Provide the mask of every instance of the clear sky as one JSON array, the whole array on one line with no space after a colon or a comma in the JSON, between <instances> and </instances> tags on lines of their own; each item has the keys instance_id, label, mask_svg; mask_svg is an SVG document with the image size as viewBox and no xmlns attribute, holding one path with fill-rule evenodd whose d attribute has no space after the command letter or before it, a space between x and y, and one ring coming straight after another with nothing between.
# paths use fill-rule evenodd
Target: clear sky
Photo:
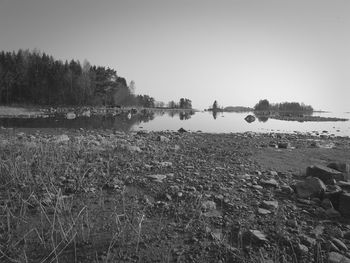
<instances>
[{"instance_id":1,"label":"clear sky","mask_svg":"<svg viewBox=\"0 0 350 263\"><path fill-rule=\"evenodd\" d=\"M261 99L267 98L271 102L297 101L312 105L315 109L350 111L350 0L344 0L98 0L0 0L0 49L7 51L36 48L53 56L57 59L79 59L82 63L85 58L92 64L112 67L129 82L134 79L136 86L136 93L148 94L162 101L179 100L182 96L191 99L194 107L202 109L212 104L215 99L222 106L234 105L253 106Z\"/></svg>"}]
</instances>

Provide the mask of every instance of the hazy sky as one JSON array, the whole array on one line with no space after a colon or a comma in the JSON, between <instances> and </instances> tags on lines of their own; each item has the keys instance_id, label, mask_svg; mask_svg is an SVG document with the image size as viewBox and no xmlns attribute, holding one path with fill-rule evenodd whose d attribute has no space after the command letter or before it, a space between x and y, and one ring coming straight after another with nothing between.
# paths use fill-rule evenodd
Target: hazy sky
<instances>
[{"instance_id":1,"label":"hazy sky","mask_svg":"<svg viewBox=\"0 0 350 263\"><path fill-rule=\"evenodd\" d=\"M52 55L57 59L79 59L82 63L85 58L92 64L112 67L129 82L134 79L136 86L136 93L148 94L161 101L178 100L183 97L192 99L194 107L201 109L212 104L215 98L222 106L235 105L253 106L260 99L266 98L271 102L296 101L312 105L317 109L350 111L350 0L344 0L171 0L0 0L0 49L7 51L22 49L38 49Z\"/></svg>"}]
</instances>

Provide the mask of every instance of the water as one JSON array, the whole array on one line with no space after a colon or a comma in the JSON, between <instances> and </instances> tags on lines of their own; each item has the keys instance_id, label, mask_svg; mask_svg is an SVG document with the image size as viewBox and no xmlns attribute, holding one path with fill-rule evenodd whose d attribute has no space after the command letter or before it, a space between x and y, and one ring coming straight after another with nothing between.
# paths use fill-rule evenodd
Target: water
<instances>
[{"instance_id":1,"label":"water","mask_svg":"<svg viewBox=\"0 0 350 263\"><path fill-rule=\"evenodd\" d=\"M350 136L350 121L310 122L303 122L279 120L269 118L263 122L257 119L250 124L243 119L248 115L254 113L218 113L215 119L212 112L197 112L193 114L187 113L161 112L163 113L153 113L145 115L135 114L130 117L125 114L117 116L103 116L81 117L72 120L68 120L64 117L48 118L23 119L17 118L4 118L0 119L0 126L10 128L33 128L37 129L58 128L110 129L114 129L122 131L134 131L143 130L154 131L171 130L175 131L182 127L187 130L215 133L246 132L246 131L259 132L284 132L288 133L297 132L318 132L329 131L327 133L342 136ZM315 116L345 118L350 119L350 113L314 113Z\"/></svg>"}]
</instances>

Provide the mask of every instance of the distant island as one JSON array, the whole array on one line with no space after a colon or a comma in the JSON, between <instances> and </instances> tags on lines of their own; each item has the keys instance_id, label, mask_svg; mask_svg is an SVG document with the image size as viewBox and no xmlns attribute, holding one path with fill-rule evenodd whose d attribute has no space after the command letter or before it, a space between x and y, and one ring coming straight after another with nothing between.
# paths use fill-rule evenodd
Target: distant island
<instances>
[{"instance_id":1,"label":"distant island","mask_svg":"<svg viewBox=\"0 0 350 263\"><path fill-rule=\"evenodd\" d=\"M243 106L231 106L221 107L219 106L217 101L215 100L212 106L205 110L207 111L224 112L250 112L254 110L254 109L249 107Z\"/></svg>"},{"instance_id":2,"label":"distant island","mask_svg":"<svg viewBox=\"0 0 350 263\"><path fill-rule=\"evenodd\" d=\"M259 113L262 114L271 114L276 113L290 115L295 115L312 114L314 110L312 106L310 105L305 105L304 103L292 102L274 103L270 103L267 99L263 99L258 102L254 107L254 111Z\"/></svg>"},{"instance_id":3,"label":"distant island","mask_svg":"<svg viewBox=\"0 0 350 263\"><path fill-rule=\"evenodd\" d=\"M322 111L315 111L311 105L305 105L304 103L292 102L274 103L270 103L267 99L263 99L258 102L254 107L254 113L257 118L261 121L265 122L269 118L281 120L294 121L304 122L307 121L318 121L316 122L325 121L346 121L349 119L341 118L331 117L311 116L315 112L324 112Z\"/></svg>"}]
</instances>

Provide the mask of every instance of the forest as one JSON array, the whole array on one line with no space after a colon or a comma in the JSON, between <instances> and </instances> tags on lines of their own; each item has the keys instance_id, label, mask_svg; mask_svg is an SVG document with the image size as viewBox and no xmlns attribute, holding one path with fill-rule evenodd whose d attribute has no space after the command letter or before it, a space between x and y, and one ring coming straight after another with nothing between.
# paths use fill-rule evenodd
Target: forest
<instances>
[{"instance_id":1,"label":"forest","mask_svg":"<svg viewBox=\"0 0 350 263\"><path fill-rule=\"evenodd\" d=\"M155 99L147 95L134 95L134 81L131 81L128 86L126 79L118 75L116 70L107 67L91 65L86 59L82 64L78 61L73 60L64 62L39 51L20 50L17 52L0 52L0 104L5 105L13 105L13 104L53 106L71 105L78 106L82 105L115 106L124 106L135 105L145 107L155 107Z\"/></svg>"},{"instance_id":2,"label":"forest","mask_svg":"<svg viewBox=\"0 0 350 263\"><path fill-rule=\"evenodd\" d=\"M275 103L271 103L266 99L262 99L264 100L261 100L255 105L254 110L257 111L281 112L297 112L312 113L313 111L313 107L309 105L305 105L304 103L292 102Z\"/></svg>"}]
</instances>

